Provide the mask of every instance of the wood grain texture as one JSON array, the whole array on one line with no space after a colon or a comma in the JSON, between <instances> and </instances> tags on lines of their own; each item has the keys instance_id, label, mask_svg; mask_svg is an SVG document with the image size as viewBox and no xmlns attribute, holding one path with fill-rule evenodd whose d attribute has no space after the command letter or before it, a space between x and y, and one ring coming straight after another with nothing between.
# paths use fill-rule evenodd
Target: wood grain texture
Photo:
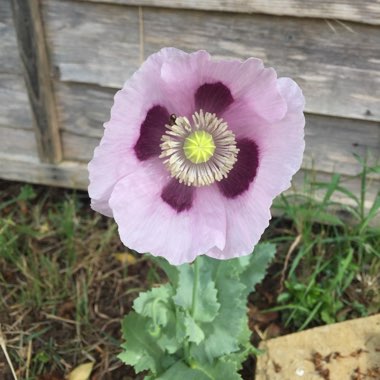
<instances>
[{"instance_id":1,"label":"wood grain texture","mask_svg":"<svg viewBox=\"0 0 380 380\"><path fill-rule=\"evenodd\" d=\"M32 129L33 125L32 116L31 112L25 84L22 74L22 68L17 46L17 40L12 15L11 4L11 0L2 0L0 7L0 126L28 129Z\"/></svg>"},{"instance_id":2,"label":"wood grain texture","mask_svg":"<svg viewBox=\"0 0 380 380\"><path fill-rule=\"evenodd\" d=\"M346 119L332 119L314 115L307 115L307 124L305 132L306 147L302 167L305 169L311 169L319 172L330 173L339 173L349 176L354 176L358 174L361 168L354 156L356 154L362 157L368 156L368 165L374 165L380 162L380 125L373 123L354 122ZM62 139L64 158L68 160L87 162L92 158L94 148L98 145L101 136L103 132L102 123L99 122L98 127L91 132L92 136L81 135L63 130L61 135ZM371 177L376 178L380 180L380 174L372 174ZM97 133L100 137L94 137Z\"/></svg>"},{"instance_id":3,"label":"wood grain texture","mask_svg":"<svg viewBox=\"0 0 380 380\"><path fill-rule=\"evenodd\" d=\"M351 32L342 26L337 26L335 32L322 20L304 20L293 18L245 15L232 15L213 12L206 13L202 12L147 9L144 12L144 38L145 54L149 55L164 46L174 46L189 51L204 48L217 57L234 57L247 58L251 56L263 59L266 65L275 67L280 76L289 76L296 80L303 90L306 98L306 110L311 113L380 121L380 42L379 28L371 26L350 24Z\"/></svg>"},{"instance_id":4,"label":"wood grain texture","mask_svg":"<svg viewBox=\"0 0 380 380\"><path fill-rule=\"evenodd\" d=\"M63 156L65 160L72 161L84 162L86 163L92 158L95 147L99 144L99 138L90 137L84 136L62 131L61 136L62 140L63 152Z\"/></svg>"},{"instance_id":5,"label":"wood grain texture","mask_svg":"<svg viewBox=\"0 0 380 380\"><path fill-rule=\"evenodd\" d=\"M260 13L274 15L280 15L329 19L337 19L379 25L380 23L380 0L269 0L190 0L89 0L84 0L86 1L114 3L130 5L193 9L247 13Z\"/></svg>"},{"instance_id":6,"label":"wood grain texture","mask_svg":"<svg viewBox=\"0 0 380 380\"><path fill-rule=\"evenodd\" d=\"M33 127L33 121L28 97L23 77L18 74L8 74L0 73L0 126L7 126L15 128L32 129Z\"/></svg>"},{"instance_id":7,"label":"wood grain texture","mask_svg":"<svg viewBox=\"0 0 380 380\"><path fill-rule=\"evenodd\" d=\"M320 172L331 173L340 173L349 176L355 176L360 172L361 168L354 156L355 154L361 157L368 157L368 165L375 165L380 163L380 124L378 123L357 121L348 119L326 117L317 115L307 114L306 118L305 137L306 145L302 167L306 169L314 169ZM374 178L380 179L380 174L373 174Z\"/></svg>"},{"instance_id":8,"label":"wood grain texture","mask_svg":"<svg viewBox=\"0 0 380 380\"><path fill-rule=\"evenodd\" d=\"M38 154L36 140L34 135L33 130L26 130L18 129L11 127L0 126L0 165L3 165L1 158L2 155L7 155L12 156L14 160L20 159L21 158L30 160L38 163Z\"/></svg>"},{"instance_id":9,"label":"wood grain texture","mask_svg":"<svg viewBox=\"0 0 380 380\"><path fill-rule=\"evenodd\" d=\"M90 137L94 137L98 138L102 136L103 132L103 123L109 119L111 107L113 103L113 98L116 91L113 89L109 89L93 85L87 85L75 83L56 82L55 85L58 110L61 128L66 131Z\"/></svg>"},{"instance_id":10,"label":"wood grain texture","mask_svg":"<svg viewBox=\"0 0 380 380\"><path fill-rule=\"evenodd\" d=\"M304 157L303 167L329 173L337 172L347 175L355 175L359 172L360 167L353 154L364 157L367 153L370 165L380 161L380 124L376 122L362 121L329 117L311 114L307 114L305 131L306 137L306 149ZM57 83L58 96L62 133L64 156L66 160L74 160L87 161L91 159L94 148L103 134L103 122L108 121L115 91L96 86L71 83Z\"/></svg>"},{"instance_id":11,"label":"wood grain texture","mask_svg":"<svg viewBox=\"0 0 380 380\"><path fill-rule=\"evenodd\" d=\"M22 70L20 61L17 49L17 42L16 35L13 22L11 8L11 0L1 0L0 11L0 73L6 73L21 74Z\"/></svg>"},{"instance_id":12,"label":"wood grain texture","mask_svg":"<svg viewBox=\"0 0 380 380\"><path fill-rule=\"evenodd\" d=\"M293 178L291 188L286 191L285 194L290 195L302 195L300 196L311 195L316 199L322 200L326 192L325 189L316 190L315 188L311 190L310 185L311 182L318 183L331 183L331 174L324 173L305 170L299 170ZM379 191L380 185L380 181L376 180L367 180L367 193L364 202L364 206L366 210L370 209ZM359 195L361 186L359 178L353 177L341 176L340 181L340 185L354 194ZM357 206L354 201L341 192L335 192L330 200L346 205ZM334 207L334 210L339 210L340 214L349 220L347 213L343 210ZM380 225L380 213L377 217L375 224Z\"/></svg>"},{"instance_id":13,"label":"wood grain texture","mask_svg":"<svg viewBox=\"0 0 380 380\"><path fill-rule=\"evenodd\" d=\"M27 1L19 0L12 0L13 17L17 36L19 53L21 58L25 81L28 93L34 120L35 132L40 160L44 162L48 162L55 163L60 161L62 156L59 135L59 127L56 113L54 95L50 75L50 66L48 61L45 43L45 38L40 13L40 5L38 0L31 0Z\"/></svg>"},{"instance_id":14,"label":"wood grain texture","mask_svg":"<svg viewBox=\"0 0 380 380\"><path fill-rule=\"evenodd\" d=\"M52 58L58 78L65 81L87 82L109 87L121 87L124 81L129 78L140 64L139 55L139 27L138 10L133 7L110 6L99 4L77 3L79 2L50 0L43 2L44 18Z\"/></svg>"},{"instance_id":15,"label":"wood grain texture","mask_svg":"<svg viewBox=\"0 0 380 380\"><path fill-rule=\"evenodd\" d=\"M147 56L165 46L174 46L189 51L205 48L218 58L237 57L242 59L253 56L263 59L266 65L275 67L280 76L289 76L295 79L303 89L307 100L306 110L311 113L366 120L380 121L380 34L377 27L366 25L348 23L344 26L336 23L333 30L324 20L226 13L148 8L143 10L144 36L144 54ZM50 0L45 5L45 20L54 64L58 69L62 81L88 82L106 87L119 88L138 66L138 20L136 8L124 6Z\"/></svg>"},{"instance_id":16,"label":"wood grain texture","mask_svg":"<svg viewBox=\"0 0 380 380\"><path fill-rule=\"evenodd\" d=\"M62 162L59 164L38 163L27 159L17 159L13 156L0 155L0 177L5 179L54 186L82 189L87 189L88 183L88 173L86 165L80 164L73 162Z\"/></svg>"},{"instance_id":17,"label":"wood grain texture","mask_svg":"<svg viewBox=\"0 0 380 380\"><path fill-rule=\"evenodd\" d=\"M358 192L360 184L356 178L348 178L357 174L360 168L352 153L369 154L369 164L380 161L380 36L378 27L368 25L311 19L243 14L249 10L234 9L230 0L205 2L195 1L191 7L210 7L204 9L221 10L242 13L208 12L162 8L168 0L164 0L158 4L158 0L116 0L125 4L153 4L158 8L143 8L143 49L146 56L165 46L174 46L190 51L204 48L220 58L256 56L263 59L267 65L275 67L281 76L292 76L303 87L307 102L306 150L302 168L317 170L319 177L327 179L330 172L343 173L351 191ZM11 57L6 59L0 54L0 79L0 177L83 189L87 187L87 164L103 132L102 123L108 119L114 92L139 66L139 24L137 7L84 1L42 0L43 19L55 76L55 93L63 157L65 161L57 165L38 163L37 146L31 128L31 114L27 112L28 102L17 69L17 53L14 57L15 35L9 22L9 11L0 6L0 35L0 47ZM380 186L379 176L374 174L370 192L372 198ZM173 0L173 6L187 8L184 1ZM298 189L302 187L302 172L295 179ZM300 1L292 0L293 13ZM379 0L372 2L375 15ZM260 0L254 0L243 4L260 4ZM263 9L251 12L272 13ZM16 3L26 4L20 0L12 0ZM338 199L347 202L345 198Z\"/></svg>"},{"instance_id":18,"label":"wood grain texture","mask_svg":"<svg viewBox=\"0 0 380 380\"><path fill-rule=\"evenodd\" d=\"M55 186L81 189L87 191L88 183L88 176L87 165L81 163L64 161L57 165L33 162L32 160L24 159L20 159L16 160L14 156L0 155L0 177L6 179ZM300 171L293 179L291 188L285 194L301 194L304 186L304 181L305 171ZM373 201L380 186L380 182L375 181L369 184L365 206L368 211ZM359 194L360 184L357 179L342 177L342 181L347 189L354 193ZM333 200L346 204L351 204L350 200L343 194L337 193L333 195ZM315 175L315 180L320 181L329 181L331 176L321 173ZM380 226L380 215L375 221L376 225ZM315 194L318 197L323 197L323 192ZM278 211L274 209L273 214L278 216Z\"/></svg>"}]
</instances>

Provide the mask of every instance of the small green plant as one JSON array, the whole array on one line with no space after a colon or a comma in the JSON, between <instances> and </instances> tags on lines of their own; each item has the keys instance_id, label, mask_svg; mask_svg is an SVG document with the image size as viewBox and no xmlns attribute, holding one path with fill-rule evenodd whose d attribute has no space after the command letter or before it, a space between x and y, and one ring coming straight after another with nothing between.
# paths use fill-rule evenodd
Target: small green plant
<instances>
[{"instance_id":1,"label":"small green plant","mask_svg":"<svg viewBox=\"0 0 380 380\"><path fill-rule=\"evenodd\" d=\"M126 342L123 347L125 351L119 355L120 359L135 368L136 372L149 371L144 380L169 380L181 378L199 380L236 380L241 378L238 372L244 359L251 353L256 351L250 343L250 334L246 309L247 297L257 283L263 279L267 268L275 253L275 245L264 243L257 246L253 255L225 261L216 260L205 256L199 257L193 265L185 264L178 267L171 266L163 260L154 259L165 270L170 282L140 294L133 304L133 311L123 321L123 331Z\"/></svg>"},{"instance_id":2,"label":"small green plant","mask_svg":"<svg viewBox=\"0 0 380 380\"><path fill-rule=\"evenodd\" d=\"M288 326L292 322L293 326L301 330L307 326L313 321L319 324L323 323L327 324L336 322L343 319L343 315L339 319L339 313L345 306L342 300L344 296L344 291L353 279L353 277L357 272L357 266L352 263L352 251L340 264L329 261L320 267L320 273L316 270L308 280L308 283L302 283L294 276L285 281L285 290L278 296L277 303L288 305L288 311L285 325ZM318 275L322 275L322 280L317 282ZM336 268L336 272L331 272L332 268ZM296 306L292 307L291 303Z\"/></svg>"},{"instance_id":3,"label":"small green plant","mask_svg":"<svg viewBox=\"0 0 380 380\"><path fill-rule=\"evenodd\" d=\"M363 167L359 175L361 186L359 195L355 195L346 187L340 175L334 174L329 182L306 181L310 186L310 193L305 195L282 196L277 205L286 216L292 219L294 230L288 231L289 235L298 236L297 248L289 264L283 286L277 300L278 304L273 310L281 310L285 325L300 331L310 325L318 325L347 319L347 314L363 316L368 314L365 303L371 296L365 289L366 285L361 280L362 272L378 266L380 255L380 229L371 225L378 215L380 207L380 192L377 193L370 207L366 209L369 173L380 173L380 166L368 167L366 161L356 157ZM346 206L333 200L335 194L344 194L352 203ZM351 287L368 294L357 299L350 297L347 290ZM318 199L313 192L324 190L324 195ZM280 237L273 240L277 242L285 242L289 237ZM289 249L288 256L293 253ZM374 293L378 293L379 285ZM343 213L335 210L343 210ZM377 278L374 282L378 284Z\"/></svg>"}]
</instances>

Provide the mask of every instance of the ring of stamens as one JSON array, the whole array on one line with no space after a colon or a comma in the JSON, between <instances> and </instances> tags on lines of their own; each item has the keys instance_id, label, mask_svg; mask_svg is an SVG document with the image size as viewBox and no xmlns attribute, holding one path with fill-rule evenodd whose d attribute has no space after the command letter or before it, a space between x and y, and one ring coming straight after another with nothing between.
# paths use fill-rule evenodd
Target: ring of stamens
<instances>
[{"instance_id":1,"label":"ring of stamens","mask_svg":"<svg viewBox=\"0 0 380 380\"><path fill-rule=\"evenodd\" d=\"M237 160L237 155L239 150L236 146L235 134L229 129L227 123L213 114L201 110L192 115L193 124L185 117L179 117L172 119L170 124L166 125L167 130L161 139L162 143L160 146L162 151L160 157L164 159L164 163L170 174L180 182L190 186L206 186L227 177Z\"/></svg>"}]
</instances>

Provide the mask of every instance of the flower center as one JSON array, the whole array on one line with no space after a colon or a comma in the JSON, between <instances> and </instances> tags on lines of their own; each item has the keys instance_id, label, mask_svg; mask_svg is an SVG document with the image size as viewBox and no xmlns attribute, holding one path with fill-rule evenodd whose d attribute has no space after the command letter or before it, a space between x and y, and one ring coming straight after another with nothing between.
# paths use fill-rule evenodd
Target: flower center
<instances>
[{"instance_id":1,"label":"flower center","mask_svg":"<svg viewBox=\"0 0 380 380\"><path fill-rule=\"evenodd\" d=\"M160 146L162 151L160 158L164 158L164 163L172 177L189 186L205 186L226 178L236 162L238 151L234 134L229 129L227 123L213 114L201 110L192 116L192 123L185 117L176 117L172 115L165 134L161 137L162 143Z\"/></svg>"},{"instance_id":2,"label":"flower center","mask_svg":"<svg viewBox=\"0 0 380 380\"><path fill-rule=\"evenodd\" d=\"M185 140L183 149L186 157L188 159L193 163L198 164L206 162L213 156L216 147L215 146L213 138L211 134L203 130L199 131L199 130L190 134Z\"/></svg>"}]
</instances>

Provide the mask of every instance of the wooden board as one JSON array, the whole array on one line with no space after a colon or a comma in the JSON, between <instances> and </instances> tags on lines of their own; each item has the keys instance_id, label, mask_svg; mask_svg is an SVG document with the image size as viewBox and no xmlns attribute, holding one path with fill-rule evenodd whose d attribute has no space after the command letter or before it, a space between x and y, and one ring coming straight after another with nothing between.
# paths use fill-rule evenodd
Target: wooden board
<instances>
[{"instance_id":1,"label":"wooden board","mask_svg":"<svg viewBox=\"0 0 380 380\"><path fill-rule=\"evenodd\" d=\"M80 1L41 0L44 30L46 34L56 97L64 162L57 165L38 162L36 142L31 128L32 119L21 72L10 5L10 0L2 0L0 13L0 177L38 183L85 189L87 185L87 164L103 132L102 123L108 119L114 93L137 68L143 58L165 46L174 46L189 51L205 48L218 58L246 58L253 55L264 60L267 66L274 66L281 76L290 76L296 79L304 90L307 101L306 149L303 168L318 170L320 178L328 179L328 172L339 172L348 177L357 174L360 168L352 153L363 155L368 151L370 164L380 160L380 36L378 28L367 24L380 24L380 0L364 0L359 3L353 0L288 0L268 2L264 0L216 0L187 2L183 0L98 0ZM380 186L380 175L374 175L370 191L372 199ZM360 182L347 177L348 187L358 193ZM324 19L335 18L360 22L355 23ZM302 179L301 172L295 181L301 189ZM306 19L299 17L320 17Z\"/></svg>"},{"instance_id":2,"label":"wooden board","mask_svg":"<svg viewBox=\"0 0 380 380\"><path fill-rule=\"evenodd\" d=\"M48 57L44 32L44 28L42 22L39 0L12 0L13 19L17 37L17 43L23 70L24 77L33 116L33 124L40 160L43 162L59 163L62 157L61 146L59 138L59 128L57 114L55 106L55 98L50 75L50 63Z\"/></svg>"},{"instance_id":3,"label":"wooden board","mask_svg":"<svg viewBox=\"0 0 380 380\"><path fill-rule=\"evenodd\" d=\"M61 135L63 150L63 156L65 160L76 161L82 162L86 163L92 158L95 147L99 144L99 138L90 137L84 136L79 135L62 131Z\"/></svg>"},{"instance_id":4,"label":"wooden board","mask_svg":"<svg viewBox=\"0 0 380 380\"><path fill-rule=\"evenodd\" d=\"M291 188L286 191L286 195L292 195L292 201L301 201L301 203L305 196L310 196L315 200L322 200L326 193L326 188L321 187L317 189L317 186L312 185L324 183L328 186L331 182L332 178L332 174L324 173L302 169L293 177ZM350 219L349 213L341 207L339 207L339 204L357 207L357 204L350 198L340 191L337 191L333 193L331 200L338 203L329 209L342 216L343 219ZM368 179L366 182L366 194L364 202L364 208L369 211L379 192L380 186L380 180ZM341 175L339 184L341 188L343 188L360 197L361 185L359 177L352 177ZM376 220L376 224L380 226L380 213L378 213Z\"/></svg>"},{"instance_id":5,"label":"wooden board","mask_svg":"<svg viewBox=\"0 0 380 380\"><path fill-rule=\"evenodd\" d=\"M8 74L0 73L0 126L10 126L14 128L32 129L32 115L23 77L18 74Z\"/></svg>"},{"instance_id":6,"label":"wooden board","mask_svg":"<svg viewBox=\"0 0 380 380\"><path fill-rule=\"evenodd\" d=\"M0 73L8 73L19 74L22 72L17 48L16 36L13 23L11 8L11 0L1 0L0 11Z\"/></svg>"},{"instance_id":7,"label":"wooden board","mask_svg":"<svg viewBox=\"0 0 380 380\"><path fill-rule=\"evenodd\" d=\"M26 130L18 129L11 127L0 126L0 165L4 165L1 157L6 156L13 157L14 160L23 159L27 159L38 163L38 157L36 140L34 134L32 130Z\"/></svg>"},{"instance_id":8,"label":"wooden board","mask_svg":"<svg viewBox=\"0 0 380 380\"><path fill-rule=\"evenodd\" d=\"M138 10L133 7L110 6L99 4L80 3L71 1L48 0L43 2L43 8L46 34L51 51L51 57L57 77L64 81L72 81L97 84L105 86L120 87L127 78L132 75L140 63L139 54L139 25Z\"/></svg>"},{"instance_id":9,"label":"wooden board","mask_svg":"<svg viewBox=\"0 0 380 380\"><path fill-rule=\"evenodd\" d=\"M360 170L360 165L353 155L357 154L362 157L368 156L368 165L374 165L380 162L380 126L375 124L366 124L355 122L348 120L338 120L312 115L307 115L306 138L306 149L304 155L303 168L328 173L339 173L350 176L354 176L358 174ZM70 132L62 131L62 140L64 156L65 160L75 160L84 162L88 162L92 157L94 148L98 145L100 137L86 136ZM102 125L99 121L98 128L99 136L103 133ZM372 174L371 177L380 179L380 174Z\"/></svg>"},{"instance_id":10,"label":"wooden board","mask_svg":"<svg viewBox=\"0 0 380 380\"><path fill-rule=\"evenodd\" d=\"M0 177L6 179L32 183L71 188L83 189L83 190L87 189L88 183L88 177L87 166L73 162L63 162L59 164L38 163L27 159L27 157L17 159L13 156L7 156L2 155L0 165Z\"/></svg>"},{"instance_id":11,"label":"wooden board","mask_svg":"<svg viewBox=\"0 0 380 380\"><path fill-rule=\"evenodd\" d=\"M115 89L109 89L93 85L87 85L74 83L56 82L55 85L58 110L61 128L66 131L91 137L101 137L103 133L103 123L109 119L111 107L113 103L113 97L116 91Z\"/></svg>"},{"instance_id":12,"label":"wooden board","mask_svg":"<svg viewBox=\"0 0 380 380\"><path fill-rule=\"evenodd\" d=\"M22 76L22 70L18 53L16 35L12 17L11 4L11 0L1 0L0 11L0 128L3 126L8 127L30 129L32 128L32 117L24 80Z\"/></svg>"},{"instance_id":13,"label":"wooden board","mask_svg":"<svg viewBox=\"0 0 380 380\"><path fill-rule=\"evenodd\" d=\"M311 114L306 114L307 120L305 131L306 135L306 148L303 165L304 168L317 170L325 172L336 172L348 175L356 175L361 168L354 157L354 153L363 157L368 153L369 165L380 161L380 124L375 122L361 121L339 118L334 118ZM97 86L69 83L57 83L58 97L62 130L64 154L65 159L85 161L91 159L94 148L103 134L103 123L108 120L115 90L109 90Z\"/></svg>"},{"instance_id":14,"label":"wooden board","mask_svg":"<svg viewBox=\"0 0 380 380\"><path fill-rule=\"evenodd\" d=\"M143 48L146 56L165 46L174 46L189 51L205 48L217 57L233 57L244 58L255 56L263 59L268 66L274 66L281 76L291 76L302 86L307 99L306 111L313 113L358 119L380 121L380 34L377 27L348 23L344 26L337 24L330 26L324 20L239 14L148 8L143 10ZM58 78L64 81L86 82L107 87L119 88L139 65L138 11L135 7L52 0L44 3L46 28L54 63L59 73Z\"/></svg>"},{"instance_id":15,"label":"wooden board","mask_svg":"<svg viewBox=\"0 0 380 380\"><path fill-rule=\"evenodd\" d=\"M305 17L348 20L359 22L380 25L380 0L277 0L205 0L119 0L85 0L89 1L115 3L132 5L195 9L249 13L261 13L275 15L285 15L299 17Z\"/></svg>"},{"instance_id":16,"label":"wooden board","mask_svg":"<svg viewBox=\"0 0 380 380\"><path fill-rule=\"evenodd\" d=\"M1 156L0 169L0 177L6 179L47 185L81 189L82 190L87 190L88 182L88 176L87 165L74 162L63 162L57 165L42 163L37 163L32 160L25 159L16 160L14 156L9 157ZM304 185L304 178L305 172L301 171L293 178L293 186L285 193L292 194L302 192ZM380 182L376 181L368 184L368 188L367 199L365 203L366 209L370 208L375 197L379 189ZM359 194L360 184L356 179L342 177L342 181L347 189L355 194ZM333 196L334 201L345 203L350 203L348 199L343 194L337 193ZM320 173L314 178L319 181L329 181L331 176ZM380 226L380 216L374 221ZM280 211L273 209L273 214L278 215ZM323 197L323 191L318 195Z\"/></svg>"},{"instance_id":17,"label":"wooden board","mask_svg":"<svg viewBox=\"0 0 380 380\"><path fill-rule=\"evenodd\" d=\"M145 55L150 54L162 47L172 45L187 50L207 49L218 57L238 57L245 58L253 56L263 59L267 65L275 67L280 76L289 76L295 79L303 89L307 100L305 109L309 112L342 117L351 117L357 119L380 120L380 48L380 34L377 27L349 24L352 32L339 25L334 33L324 20L304 20L293 18L245 15L232 15L213 12L199 12L148 9L144 13L144 37ZM220 39L214 36L223 36Z\"/></svg>"},{"instance_id":18,"label":"wooden board","mask_svg":"<svg viewBox=\"0 0 380 380\"><path fill-rule=\"evenodd\" d=\"M354 156L355 154L361 157L368 157L368 166L373 165L380 164L380 124L376 123L362 122L348 119L332 118L310 114L306 116L305 138L306 142L306 147L303 162L303 168L316 170L327 173L338 173L355 176L359 173L361 169L360 165ZM380 179L380 174L373 174L372 177Z\"/></svg>"}]
</instances>

